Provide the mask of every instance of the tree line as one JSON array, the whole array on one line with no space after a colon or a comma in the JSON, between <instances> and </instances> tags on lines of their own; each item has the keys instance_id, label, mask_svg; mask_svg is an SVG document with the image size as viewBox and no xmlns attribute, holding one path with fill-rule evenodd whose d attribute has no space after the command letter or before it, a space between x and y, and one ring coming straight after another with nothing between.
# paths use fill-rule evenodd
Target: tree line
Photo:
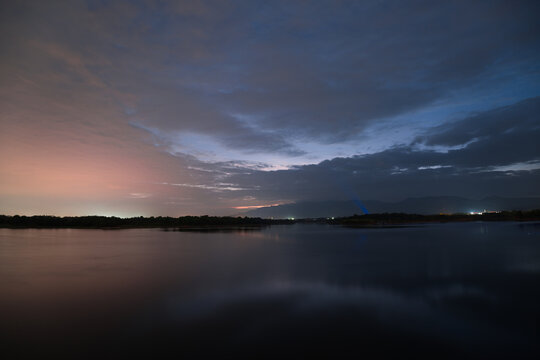
<instances>
[{"instance_id":1,"label":"tree line","mask_svg":"<svg viewBox=\"0 0 540 360\"><path fill-rule=\"evenodd\" d=\"M463 213L455 214L448 214L426 215L402 213L389 213L377 214L357 215L327 220L328 223L341 225L354 226L373 226L420 223L439 222L456 222L479 221L540 221L540 209L526 211L503 211L495 213L487 213L476 215L472 215Z\"/></svg>"},{"instance_id":2,"label":"tree line","mask_svg":"<svg viewBox=\"0 0 540 360\"><path fill-rule=\"evenodd\" d=\"M379 226L436 222L489 221L540 221L540 209L528 211L504 211L496 213L485 213L481 215L457 214L424 215L403 213L392 213L357 215L332 219L327 218L286 220L282 219L265 219L257 217L203 216L159 217L136 217L126 218L102 216L69 216L63 217L43 215L30 216L8 215L0 215L0 228L167 228L181 228L252 227L259 227L280 224L309 223L323 223L350 226Z\"/></svg>"},{"instance_id":3,"label":"tree line","mask_svg":"<svg viewBox=\"0 0 540 360\"><path fill-rule=\"evenodd\" d=\"M171 217L138 217L126 218L103 216L68 216L64 217L41 215L32 216L6 215L0 215L0 227L9 228L171 228L221 226L264 226L274 224L281 224L290 222L286 220L276 220L257 218L243 217L193 216Z\"/></svg>"}]
</instances>

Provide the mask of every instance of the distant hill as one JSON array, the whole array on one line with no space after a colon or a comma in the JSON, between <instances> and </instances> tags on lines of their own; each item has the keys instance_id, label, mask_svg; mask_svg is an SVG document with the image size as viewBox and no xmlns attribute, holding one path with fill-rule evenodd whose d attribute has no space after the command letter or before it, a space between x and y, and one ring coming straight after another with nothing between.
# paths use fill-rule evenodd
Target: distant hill
<instances>
[{"instance_id":1,"label":"distant hill","mask_svg":"<svg viewBox=\"0 0 540 360\"><path fill-rule=\"evenodd\" d=\"M373 200L362 201L362 205L371 213L386 213L397 212L423 214L438 214L443 213L447 214L486 210L531 210L540 208L540 198L518 198L488 197L478 200L449 196L435 197L408 198L402 201L392 203ZM246 216L268 218L309 218L350 216L354 214L363 214L362 207L353 201L319 201L317 202L302 202L261 208L245 212L239 215Z\"/></svg>"}]
</instances>

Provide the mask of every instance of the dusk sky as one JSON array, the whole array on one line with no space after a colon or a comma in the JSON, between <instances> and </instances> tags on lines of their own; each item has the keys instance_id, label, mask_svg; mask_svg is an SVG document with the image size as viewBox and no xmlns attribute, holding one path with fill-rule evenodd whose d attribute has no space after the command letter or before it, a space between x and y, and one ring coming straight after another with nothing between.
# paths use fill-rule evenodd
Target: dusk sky
<instances>
[{"instance_id":1,"label":"dusk sky","mask_svg":"<svg viewBox=\"0 0 540 360\"><path fill-rule=\"evenodd\" d=\"M130 1L67 1L1 1L0 13L0 213L17 214L149 216L162 215L237 214L241 209L310 200L342 200L351 199L398 201L409 197L451 195L476 198L487 196L540 197L540 1L530 1Z\"/></svg>"}]
</instances>

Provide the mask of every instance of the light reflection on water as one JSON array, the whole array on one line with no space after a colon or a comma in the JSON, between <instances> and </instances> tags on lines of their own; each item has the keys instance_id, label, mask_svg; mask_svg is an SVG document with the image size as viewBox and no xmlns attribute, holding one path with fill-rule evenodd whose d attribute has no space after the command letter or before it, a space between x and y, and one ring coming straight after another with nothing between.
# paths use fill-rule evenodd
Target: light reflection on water
<instances>
[{"instance_id":1,"label":"light reflection on water","mask_svg":"<svg viewBox=\"0 0 540 360\"><path fill-rule=\"evenodd\" d=\"M351 229L317 225L276 226L255 231L204 233L151 230L0 230L0 334L6 354L26 356L53 354L59 357L107 357L172 353L197 357L219 353L239 356L326 355L423 355L441 358L470 357L537 357L540 353L537 345L540 314L540 227L538 223L456 223L388 229Z\"/></svg>"}]
</instances>

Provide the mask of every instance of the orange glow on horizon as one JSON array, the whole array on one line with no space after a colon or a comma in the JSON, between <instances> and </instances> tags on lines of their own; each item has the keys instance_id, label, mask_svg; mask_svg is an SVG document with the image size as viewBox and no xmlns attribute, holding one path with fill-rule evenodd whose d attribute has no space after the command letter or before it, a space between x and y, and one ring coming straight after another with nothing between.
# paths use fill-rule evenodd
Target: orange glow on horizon
<instances>
[{"instance_id":1,"label":"orange glow on horizon","mask_svg":"<svg viewBox=\"0 0 540 360\"><path fill-rule=\"evenodd\" d=\"M280 203L277 203L273 204L260 205L244 206L237 206L231 208L238 209L256 209L265 207L269 207L283 205Z\"/></svg>"}]
</instances>

